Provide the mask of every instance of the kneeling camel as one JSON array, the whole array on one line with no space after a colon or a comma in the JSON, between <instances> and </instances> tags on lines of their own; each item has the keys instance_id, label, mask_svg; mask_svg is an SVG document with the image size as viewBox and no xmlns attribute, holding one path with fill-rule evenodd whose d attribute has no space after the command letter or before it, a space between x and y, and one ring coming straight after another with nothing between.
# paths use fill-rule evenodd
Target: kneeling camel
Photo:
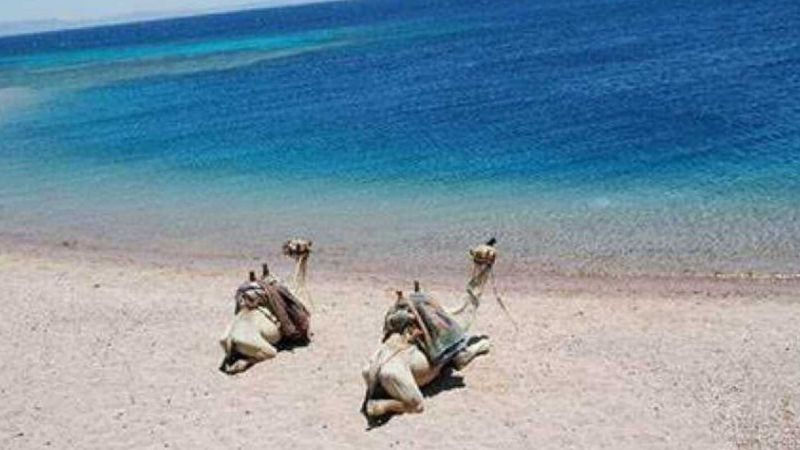
<instances>
[{"instance_id":1,"label":"kneeling camel","mask_svg":"<svg viewBox=\"0 0 800 450\"><path fill-rule=\"evenodd\" d=\"M219 341L226 355L219 369L228 374L238 373L245 370L257 363L275 357L278 351L276 347L280 344L306 344L309 340L310 297L306 287L307 266L312 242L294 238L283 245L283 253L295 260L295 269L291 288L270 274L265 263L261 279L256 279L254 271L250 273L250 280L239 287L235 295L235 317Z\"/></svg>"},{"instance_id":2,"label":"kneeling camel","mask_svg":"<svg viewBox=\"0 0 800 450\"><path fill-rule=\"evenodd\" d=\"M400 291L395 305L387 312L384 323L384 336L382 344L361 372L368 387L362 410L372 424L378 418L392 414L423 412L423 396L420 388L432 382L446 366L451 366L457 370L463 369L476 357L490 352L490 343L487 337L469 336L467 332L475 317L484 287L488 280L497 255L493 239L469 251L473 261L472 273L466 287L466 297L463 304L455 310L447 311L432 299L419 291L419 285L415 281L415 292L406 298ZM375 398L379 388L385 391L381 398Z\"/></svg>"}]
</instances>

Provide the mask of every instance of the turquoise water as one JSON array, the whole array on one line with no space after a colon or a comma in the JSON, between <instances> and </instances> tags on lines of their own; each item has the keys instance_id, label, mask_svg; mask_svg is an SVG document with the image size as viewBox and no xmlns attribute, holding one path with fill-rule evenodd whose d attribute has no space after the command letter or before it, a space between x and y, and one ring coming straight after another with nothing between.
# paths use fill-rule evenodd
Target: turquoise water
<instances>
[{"instance_id":1,"label":"turquoise water","mask_svg":"<svg viewBox=\"0 0 800 450\"><path fill-rule=\"evenodd\" d=\"M467 245L496 234L513 268L571 273L800 272L800 14L790 1L649 2L612 0L556 2L349 2L247 12L25 36L0 39L0 231L8 237L54 242L76 239L101 248L214 257L256 255L292 234L312 236L329 264L361 264L365 267L419 267L428 255L458 264Z\"/></svg>"}]
</instances>

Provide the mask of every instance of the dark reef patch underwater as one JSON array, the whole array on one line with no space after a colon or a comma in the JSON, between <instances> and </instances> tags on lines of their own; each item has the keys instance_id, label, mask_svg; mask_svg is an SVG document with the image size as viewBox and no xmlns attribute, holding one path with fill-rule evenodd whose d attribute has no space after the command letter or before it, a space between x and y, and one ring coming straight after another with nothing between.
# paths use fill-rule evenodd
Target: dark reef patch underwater
<instances>
[{"instance_id":1,"label":"dark reef patch underwater","mask_svg":"<svg viewBox=\"0 0 800 450\"><path fill-rule=\"evenodd\" d=\"M342 2L0 38L0 233L59 242L67 237L122 248L179 253L240 254L256 240L277 242L294 233L311 236L341 261L393 261L413 266L420 251L454 253L495 233L516 263L541 270L622 273L800 272L800 11L795 1L534 1L468 1Z\"/></svg>"}]
</instances>

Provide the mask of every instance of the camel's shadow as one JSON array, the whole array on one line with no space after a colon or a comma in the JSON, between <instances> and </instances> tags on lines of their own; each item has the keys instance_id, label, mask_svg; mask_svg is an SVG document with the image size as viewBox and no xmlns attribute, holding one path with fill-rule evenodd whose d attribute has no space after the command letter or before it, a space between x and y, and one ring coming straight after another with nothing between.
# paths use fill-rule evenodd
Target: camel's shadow
<instances>
[{"instance_id":1,"label":"camel's shadow","mask_svg":"<svg viewBox=\"0 0 800 450\"><path fill-rule=\"evenodd\" d=\"M443 369L437 378L429 384L421 389L424 397L433 397L443 392L455 389L461 389L466 387L463 376L460 374L455 373L451 366Z\"/></svg>"},{"instance_id":2,"label":"camel's shadow","mask_svg":"<svg viewBox=\"0 0 800 450\"><path fill-rule=\"evenodd\" d=\"M281 341L274 347L280 352L293 353L295 349L302 348L306 348L310 346L310 341Z\"/></svg>"}]
</instances>

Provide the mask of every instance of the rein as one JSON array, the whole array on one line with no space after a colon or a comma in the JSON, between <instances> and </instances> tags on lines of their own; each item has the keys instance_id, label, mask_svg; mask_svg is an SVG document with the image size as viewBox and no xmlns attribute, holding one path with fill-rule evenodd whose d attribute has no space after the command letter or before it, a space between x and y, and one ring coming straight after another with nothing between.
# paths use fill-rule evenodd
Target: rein
<instances>
[{"instance_id":1,"label":"rein","mask_svg":"<svg viewBox=\"0 0 800 450\"><path fill-rule=\"evenodd\" d=\"M490 278L492 286L493 294L495 298L499 305L506 315L508 320L514 327L515 331L520 330L512 315L506 306L499 293L496 284L496 280L495 275L493 270L490 274Z\"/></svg>"}]
</instances>

